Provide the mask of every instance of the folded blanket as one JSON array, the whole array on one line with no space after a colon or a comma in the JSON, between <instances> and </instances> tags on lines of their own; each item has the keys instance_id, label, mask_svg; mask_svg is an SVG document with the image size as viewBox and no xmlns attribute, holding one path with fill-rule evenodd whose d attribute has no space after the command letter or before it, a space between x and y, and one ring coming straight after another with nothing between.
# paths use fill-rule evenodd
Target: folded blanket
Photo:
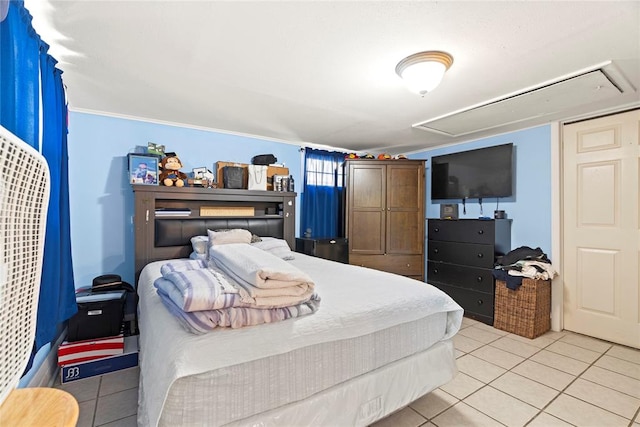
<instances>
[{"instance_id":1,"label":"folded blanket","mask_svg":"<svg viewBox=\"0 0 640 427\"><path fill-rule=\"evenodd\" d=\"M251 307L265 309L286 307L296 305L308 300L313 293L313 288L306 285L282 288L264 289L256 288L246 283L240 283L213 267L208 269L205 262L190 260L175 260L164 264L161 268L162 277L155 281L154 286L162 290L178 307L187 312L218 309L232 307Z\"/></svg>"},{"instance_id":2,"label":"folded blanket","mask_svg":"<svg viewBox=\"0 0 640 427\"><path fill-rule=\"evenodd\" d=\"M153 284L158 288L162 287L165 291L182 310L189 312L193 311L217 309L238 305L242 302L238 289L228 282L223 273L206 268L181 271L173 271L165 274Z\"/></svg>"},{"instance_id":3,"label":"folded blanket","mask_svg":"<svg viewBox=\"0 0 640 427\"><path fill-rule=\"evenodd\" d=\"M265 289L282 288L304 284L313 287L313 280L305 273L289 263L269 253L249 245L237 244L210 247L209 255L215 264L228 274L231 273L254 287Z\"/></svg>"},{"instance_id":4,"label":"folded blanket","mask_svg":"<svg viewBox=\"0 0 640 427\"><path fill-rule=\"evenodd\" d=\"M207 267L207 263L206 260L198 259L178 259L166 263L162 265L161 269L161 273L163 276L169 273L177 271L184 271L201 269Z\"/></svg>"},{"instance_id":5,"label":"folded blanket","mask_svg":"<svg viewBox=\"0 0 640 427\"><path fill-rule=\"evenodd\" d=\"M262 309L242 307L232 307L224 309L186 312L179 308L161 287L157 287L158 293L161 300L173 316L177 318L187 331L197 334L205 333L219 327L226 327L237 328L275 322L311 314L317 311L321 299L314 293L309 300L297 305L289 307L266 309Z\"/></svg>"}]
</instances>

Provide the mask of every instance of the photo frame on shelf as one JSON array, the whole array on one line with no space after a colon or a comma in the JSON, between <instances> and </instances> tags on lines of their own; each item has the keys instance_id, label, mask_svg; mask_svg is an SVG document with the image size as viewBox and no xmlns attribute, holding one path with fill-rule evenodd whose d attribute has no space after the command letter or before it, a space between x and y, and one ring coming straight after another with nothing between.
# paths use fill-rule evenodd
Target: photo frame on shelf
<instances>
[{"instance_id":1,"label":"photo frame on shelf","mask_svg":"<svg viewBox=\"0 0 640 427\"><path fill-rule=\"evenodd\" d=\"M128 177L130 184L141 185L158 185L159 169L159 158L155 155L146 155L130 153L128 155Z\"/></svg>"}]
</instances>

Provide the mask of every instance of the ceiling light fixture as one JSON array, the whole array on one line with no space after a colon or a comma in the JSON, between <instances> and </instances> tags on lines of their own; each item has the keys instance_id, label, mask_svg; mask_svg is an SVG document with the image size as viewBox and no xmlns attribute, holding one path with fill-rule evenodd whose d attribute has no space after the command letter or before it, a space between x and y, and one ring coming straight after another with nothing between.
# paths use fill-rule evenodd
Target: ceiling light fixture
<instances>
[{"instance_id":1,"label":"ceiling light fixture","mask_svg":"<svg viewBox=\"0 0 640 427\"><path fill-rule=\"evenodd\" d=\"M423 96L439 85L445 73L453 63L453 58L450 54L440 51L424 51L408 56L399 62L396 67L396 73L403 79L410 90Z\"/></svg>"}]
</instances>

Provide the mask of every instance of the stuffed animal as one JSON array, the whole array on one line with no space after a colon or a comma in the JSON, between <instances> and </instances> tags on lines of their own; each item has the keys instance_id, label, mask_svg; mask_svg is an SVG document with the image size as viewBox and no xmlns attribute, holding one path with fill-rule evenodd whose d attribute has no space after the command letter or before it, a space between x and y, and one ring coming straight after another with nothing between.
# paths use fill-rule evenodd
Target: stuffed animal
<instances>
[{"instance_id":1,"label":"stuffed animal","mask_svg":"<svg viewBox=\"0 0 640 427\"><path fill-rule=\"evenodd\" d=\"M360 157L355 153L350 153L345 156L345 159L357 159Z\"/></svg>"},{"instance_id":2,"label":"stuffed animal","mask_svg":"<svg viewBox=\"0 0 640 427\"><path fill-rule=\"evenodd\" d=\"M368 153L363 156L360 158L367 159L375 159L375 156L372 154Z\"/></svg>"},{"instance_id":3,"label":"stuffed animal","mask_svg":"<svg viewBox=\"0 0 640 427\"><path fill-rule=\"evenodd\" d=\"M168 155L162 159L160 166L162 170L160 174L160 182L166 186L173 186L182 187L185 185L184 181L187 177L187 175L179 170L183 166L178 156L176 155Z\"/></svg>"},{"instance_id":4,"label":"stuffed animal","mask_svg":"<svg viewBox=\"0 0 640 427\"><path fill-rule=\"evenodd\" d=\"M383 154L379 154L377 158L379 159L377 160L387 160L391 159L391 155L386 153L381 153Z\"/></svg>"}]
</instances>

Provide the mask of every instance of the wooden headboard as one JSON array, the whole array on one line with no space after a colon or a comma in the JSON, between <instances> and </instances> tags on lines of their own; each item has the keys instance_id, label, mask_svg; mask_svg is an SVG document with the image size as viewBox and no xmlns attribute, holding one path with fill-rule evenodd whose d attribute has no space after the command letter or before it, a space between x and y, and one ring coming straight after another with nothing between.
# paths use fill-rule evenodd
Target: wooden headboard
<instances>
[{"instance_id":1,"label":"wooden headboard","mask_svg":"<svg viewBox=\"0 0 640 427\"><path fill-rule=\"evenodd\" d=\"M245 228L257 235L281 238L285 239L291 248L295 248L295 201L296 193L287 192L200 188L196 187L176 187L133 185L135 200L134 220L135 232L135 279L137 283L142 268L150 262L164 259L187 258L192 251L190 238L197 235L207 235L207 229Z\"/></svg>"}]
</instances>

